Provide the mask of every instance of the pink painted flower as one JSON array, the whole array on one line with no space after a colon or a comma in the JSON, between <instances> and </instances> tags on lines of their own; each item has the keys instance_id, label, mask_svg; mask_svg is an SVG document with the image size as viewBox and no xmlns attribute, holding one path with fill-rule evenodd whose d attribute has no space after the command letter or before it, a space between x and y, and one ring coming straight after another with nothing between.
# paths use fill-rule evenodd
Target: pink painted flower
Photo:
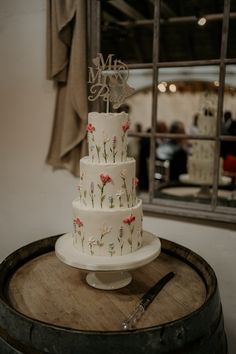
<instances>
[{"instance_id":1,"label":"pink painted flower","mask_svg":"<svg viewBox=\"0 0 236 354\"><path fill-rule=\"evenodd\" d=\"M90 123L86 125L88 126L86 128L87 132L92 133L95 131L95 127Z\"/></svg>"},{"instance_id":2,"label":"pink painted flower","mask_svg":"<svg viewBox=\"0 0 236 354\"><path fill-rule=\"evenodd\" d=\"M123 219L123 223L126 224L130 225L130 224L134 222L136 218L135 217L132 213L131 215L130 215L127 217Z\"/></svg>"},{"instance_id":3,"label":"pink painted flower","mask_svg":"<svg viewBox=\"0 0 236 354\"><path fill-rule=\"evenodd\" d=\"M117 142L117 137L115 136L113 136L112 142L113 146L115 146Z\"/></svg>"},{"instance_id":4,"label":"pink painted flower","mask_svg":"<svg viewBox=\"0 0 236 354\"><path fill-rule=\"evenodd\" d=\"M112 180L110 176L108 175L101 174L100 176L101 182L102 180L103 185L107 185L106 184L111 182Z\"/></svg>"},{"instance_id":5,"label":"pink painted flower","mask_svg":"<svg viewBox=\"0 0 236 354\"><path fill-rule=\"evenodd\" d=\"M139 183L139 179L137 178L138 177L134 178L134 186L137 187Z\"/></svg>"},{"instance_id":6,"label":"pink painted flower","mask_svg":"<svg viewBox=\"0 0 236 354\"><path fill-rule=\"evenodd\" d=\"M74 224L74 225L78 225L80 227L84 226L83 225L83 223L77 216L77 218L73 220Z\"/></svg>"},{"instance_id":7,"label":"pink painted flower","mask_svg":"<svg viewBox=\"0 0 236 354\"><path fill-rule=\"evenodd\" d=\"M122 124L122 128L124 132L124 133L128 130L130 126L128 121L127 121Z\"/></svg>"}]
</instances>

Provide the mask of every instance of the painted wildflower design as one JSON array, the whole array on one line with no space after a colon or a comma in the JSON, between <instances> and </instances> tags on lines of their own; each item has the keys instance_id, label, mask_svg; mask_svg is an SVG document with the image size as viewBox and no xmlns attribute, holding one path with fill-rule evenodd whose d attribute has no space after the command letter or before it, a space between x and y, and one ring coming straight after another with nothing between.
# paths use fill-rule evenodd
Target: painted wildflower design
<instances>
[{"instance_id":1,"label":"painted wildflower design","mask_svg":"<svg viewBox=\"0 0 236 354\"><path fill-rule=\"evenodd\" d=\"M82 187L80 182L77 188L79 192L79 199L82 200Z\"/></svg>"},{"instance_id":2,"label":"painted wildflower design","mask_svg":"<svg viewBox=\"0 0 236 354\"><path fill-rule=\"evenodd\" d=\"M111 194L109 197L108 195L109 207L110 208L114 208L114 198Z\"/></svg>"},{"instance_id":3,"label":"painted wildflower design","mask_svg":"<svg viewBox=\"0 0 236 354\"><path fill-rule=\"evenodd\" d=\"M97 153L98 161L100 164L100 153L101 147L97 145L95 145Z\"/></svg>"},{"instance_id":4,"label":"painted wildflower design","mask_svg":"<svg viewBox=\"0 0 236 354\"><path fill-rule=\"evenodd\" d=\"M94 132L96 129L94 128L96 127L91 124L93 123L88 123L86 129L87 131L91 140L93 146L95 145L96 150L99 163L100 161L100 153L101 147L96 144L95 141Z\"/></svg>"},{"instance_id":5,"label":"painted wildflower design","mask_svg":"<svg viewBox=\"0 0 236 354\"><path fill-rule=\"evenodd\" d=\"M86 128L87 132L93 134L95 130L95 127L91 124L93 123L89 123L89 125L88 123ZM93 140L94 142L94 139Z\"/></svg>"},{"instance_id":6,"label":"painted wildflower design","mask_svg":"<svg viewBox=\"0 0 236 354\"><path fill-rule=\"evenodd\" d=\"M132 214L130 214L130 215L123 219L123 223L127 225L128 225L130 232L130 237L128 238L128 242L130 246L131 251L132 253L133 241L133 237L134 227L133 222L135 221L136 217Z\"/></svg>"},{"instance_id":7,"label":"painted wildflower design","mask_svg":"<svg viewBox=\"0 0 236 354\"><path fill-rule=\"evenodd\" d=\"M105 135L103 131L103 156L106 163L107 163L108 156L107 149L107 144L110 140L110 138Z\"/></svg>"},{"instance_id":8,"label":"painted wildflower design","mask_svg":"<svg viewBox=\"0 0 236 354\"><path fill-rule=\"evenodd\" d=\"M116 193L116 197L118 200L119 206L120 208L123 207L122 200L122 196L124 195L124 191L122 189L120 190Z\"/></svg>"},{"instance_id":9,"label":"painted wildflower design","mask_svg":"<svg viewBox=\"0 0 236 354\"><path fill-rule=\"evenodd\" d=\"M97 245L100 247L104 246L103 238L111 232L112 228L113 227L110 227L105 224L104 224L101 230L99 231L101 231L100 235L100 239L98 240L97 241Z\"/></svg>"},{"instance_id":10,"label":"painted wildflower design","mask_svg":"<svg viewBox=\"0 0 236 354\"><path fill-rule=\"evenodd\" d=\"M117 152L117 137L115 136L113 136L112 143L110 150L112 154L112 159L113 163L115 163Z\"/></svg>"},{"instance_id":11,"label":"painted wildflower design","mask_svg":"<svg viewBox=\"0 0 236 354\"><path fill-rule=\"evenodd\" d=\"M82 249L83 251L84 245L84 237L83 228L84 224L83 223L79 217L78 217L73 220L74 229L75 241L78 242L78 237L77 237L78 235L81 241Z\"/></svg>"},{"instance_id":12,"label":"painted wildflower design","mask_svg":"<svg viewBox=\"0 0 236 354\"><path fill-rule=\"evenodd\" d=\"M110 255L110 256L114 256L113 255L115 252L114 247L115 249L115 246L113 242L110 242L108 246L108 251Z\"/></svg>"},{"instance_id":13,"label":"painted wildflower design","mask_svg":"<svg viewBox=\"0 0 236 354\"><path fill-rule=\"evenodd\" d=\"M125 137L128 130L130 126L129 121L127 121L123 123L122 126L122 134L121 138L122 144L121 161L125 160L124 159L124 147Z\"/></svg>"},{"instance_id":14,"label":"painted wildflower design","mask_svg":"<svg viewBox=\"0 0 236 354\"><path fill-rule=\"evenodd\" d=\"M92 162L94 162L95 155L94 154L95 145L90 144L90 150L91 154Z\"/></svg>"},{"instance_id":15,"label":"painted wildflower design","mask_svg":"<svg viewBox=\"0 0 236 354\"><path fill-rule=\"evenodd\" d=\"M97 244L97 242L95 238L94 237L90 237L88 241L88 245L91 256L92 255L94 254L94 248Z\"/></svg>"},{"instance_id":16,"label":"painted wildflower design","mask_svg":"<svg viewBox=\"0 0 236 354\"><path fill-rule=\"evenodd\" d=\"M91 182L90 185L90 195L89 193L91 200L92 206L94 209L94 196L95 198L94 189L94 182Z\"/></svg>"},{"instance_id":17,"label":"painted wildflower design","mask_svg":"<svg viewBox=\"0 0 236 354\"><path fill-rule=\"evenodd\" d=\"M120 247L120 254L122 255L124 243L123 235L124 237L124 230L122 225L119 230L118 240Z\"/></svg>"},{"instance_id":18,"label":"painted wildflower design","mask_svg":"<svg viewBox=\"0 0 236 354\"><path fill-rule=\"evenodd\" d=\"M112 180L110 176L108 175L101 174L100 177L100 181L101 179L102 184L98 184L98 188L100 189L101 195L100 200L100 204L101 208L103 207L103 203L105 199L106 195L104 193L104 189L107 184L112 182Z\"/></svg>"},{"instance_id":19,"label":"painted wildflower design","mask_svg":"<svg viewBox=\"0 0 236 354\"><path fill-rule=\"evenodd\" d=\"M125 169L120 172L120 176L122 180L123 184L122 182L122 187L124 190L126 196L127 202L128 207L130 207L130 195L128 191L126 180L126 172L127 172Z\"/></svg>"},{"instance_id":20,"label":"painted wildflower design","mask_svg":"<svg viewBox=\"0 0 236 354\"><path fill-rule=\"evenodd\" d=\"M133 178L132 179L132 193L131 191L132 199L132 205L133 207L136 203L136 189L138 185L139 181L137 177Z\"/></svg>"},{"instance_id":21,"label":"painted wildflower design","mask_svg":"<svg viewBox=\"0 0 236 354\"><path fill-rule=\"evenodd\" d=\"M142 244L143 235L143 231L142 227L138 229L137 234L137 247L140 248Z\"/></svg>"},{"instance_id":22,"label":"painted wildflower design","mask_svg":"<svg viewBox=\"0 0 236 354\"><path fill-rule=\"evenodd\" d=\"M83 183L84 173L81 173L79 179L79 181L78 188L80 201L82 201L82 197Z\"/></svg>"},{"instance_id":23,"label":"painted wildflower design","mask_svg":"<svg viewBox=\"0 0 236 354\"><path fill-rule=\"evenodd\" d=\"M87 192L85 189L83 192L83 202L86 207L87 205L87 201L86 200L87 196Z\"/></svg>"}]
</instances>

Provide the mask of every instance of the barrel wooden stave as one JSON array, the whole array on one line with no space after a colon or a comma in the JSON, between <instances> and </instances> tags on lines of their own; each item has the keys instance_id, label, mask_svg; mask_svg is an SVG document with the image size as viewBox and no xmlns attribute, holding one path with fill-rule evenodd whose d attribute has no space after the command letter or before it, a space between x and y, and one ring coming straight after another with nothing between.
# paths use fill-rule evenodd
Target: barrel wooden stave
<instances>
[{"instance_id":1,"label":"barrel wooden stave","mask_svg":"<svg viewBox=\"0 0 236 354\"><path fill-rule=\"evenodd\" d=\"M213 271L205 261L191 251L170 241L162 240L163 252L174 255L194 266L194 261L198 261L197 271L205 280L208 296L205 304L191 314L176 321L153 327L125 332L121 331L83 331L55 326L32 319L16 311L8 302L5 291L1 293L0 310L0 328L11 337L16 349L23 348L23 353L35 353L72 354L78 353L83 354L91 353L104 354L108 353L123 354L134 352L138 354L148 353L171 354L227 354L227 346L223 323L223 318L216 278ZM30 255L27 246L17 252L17 256L11 254L1 266L1 286L9 281L9 277L19 266L40 255L53 249L56 237L52 237L32 244Z\"/></svg>"}]
</instances>

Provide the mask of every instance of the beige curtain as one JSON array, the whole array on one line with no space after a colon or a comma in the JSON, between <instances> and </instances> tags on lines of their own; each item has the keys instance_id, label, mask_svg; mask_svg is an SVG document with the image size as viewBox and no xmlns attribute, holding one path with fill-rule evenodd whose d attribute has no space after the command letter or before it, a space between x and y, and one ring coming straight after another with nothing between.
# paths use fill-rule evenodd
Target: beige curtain
<instances>
[{"instance_id":1,"label":"beige curtain","mask_svg":"<svg viewBox=\"0 0 236 354\"><path fill-rule=\"evenodd\" d=\"M87 105L87 71L86 48L87 29L86 22L86 0L47 0L47 77L55 82L57 86L57 96L55 110L54 121L50 145L46 162L56 169L61 168L67 169L77 177L79 174L79 159L87 153L86 133L87 115L88 108Z\"/></svg>"}]
</instances>

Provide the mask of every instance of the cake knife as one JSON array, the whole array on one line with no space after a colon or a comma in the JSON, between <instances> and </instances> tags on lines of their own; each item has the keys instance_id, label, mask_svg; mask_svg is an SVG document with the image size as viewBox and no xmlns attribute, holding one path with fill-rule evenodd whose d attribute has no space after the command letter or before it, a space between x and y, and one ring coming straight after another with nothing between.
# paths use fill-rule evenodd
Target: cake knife
<instances>
[{"instance_id":1,"label":"cake knife","mask_svg":"<svg viewBox=\"0 0 236 354\"><path fill-rule=\"evenodd\" d=\"M122 324L122 328L123 330L127 330L131 329L135 327L135 323L139 320L142 315L154 299L166 284L175 276L175 272L169 272L144 294L139 304L135 309Z\"/></svg>"}]
</instances>

